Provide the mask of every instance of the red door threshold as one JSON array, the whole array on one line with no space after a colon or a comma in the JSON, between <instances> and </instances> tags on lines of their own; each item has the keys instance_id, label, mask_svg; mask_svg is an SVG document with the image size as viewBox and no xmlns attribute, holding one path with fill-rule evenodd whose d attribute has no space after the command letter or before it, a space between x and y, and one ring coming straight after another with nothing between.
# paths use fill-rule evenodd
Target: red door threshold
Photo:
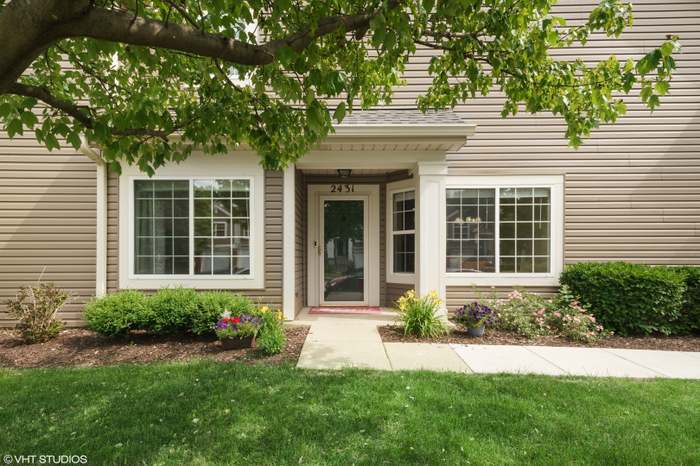
<instances>
[{"instance_id":1,"label":"red door threshold","mask_svg":"<svg viewBox=\"0 0 700 466\"><path fill-rule=\"evenodd\" d=\"M377 306L329 306L324 306L322 307L311 307L309 310L309 314L378 314L382 312L382 308Z\"/></svg>"}]
</instances>

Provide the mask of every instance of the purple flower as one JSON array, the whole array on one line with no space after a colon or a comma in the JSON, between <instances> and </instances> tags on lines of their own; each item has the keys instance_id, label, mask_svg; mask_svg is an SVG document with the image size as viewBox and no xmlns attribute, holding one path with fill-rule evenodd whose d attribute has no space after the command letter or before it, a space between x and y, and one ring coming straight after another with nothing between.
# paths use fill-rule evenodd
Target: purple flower
<instances>
[{"instance_id":1,"label":"purple flower","mask_svg":"<svg viewBox=\"0 0 700 466\"><path fill-rule=\"evenodd\" d=\"M472 302L471 304L460 306L456 311L455 316L457 320L471 326L490 325L494 323L495 313L489 306L476 302Z\"/></svg>"}]
</instances>

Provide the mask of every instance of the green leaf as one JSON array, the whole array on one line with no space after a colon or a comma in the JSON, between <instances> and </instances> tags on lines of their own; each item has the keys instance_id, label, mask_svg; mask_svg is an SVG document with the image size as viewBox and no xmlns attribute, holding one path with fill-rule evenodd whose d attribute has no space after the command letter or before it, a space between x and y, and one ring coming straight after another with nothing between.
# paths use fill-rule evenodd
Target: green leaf
<instances>
[{"instance_id":1,"label":"green leaf","mask_svg":"<svg viewBox=\"0 0 700 466\"><path fill-rule=\"evenodd\" d=\"M0 106L0 118L4 118L8 116L14 110L14 106L7 102L3 102Z\"/></svg>"},{"instance_id":2,"label":"green leaf","mask_svg":"<svg viewBox=\"0 0 700 466\"><path fill-rule=\"evenodd\" d=\"M23 133L22 121L18 118L14 118L7 123L6 130L9 137L12 138L18 134L22 135Z\"/></svg>"},{"instance_id":3,"label":"green leaf","mask_svg":"<svg viewBox=\"0 0 700 466\"><path fill-rule=\"evenodd\" d=\"M346 106L345 102L340 102L342 103L339 103L334 112L333 117L338 123L342 122L345 116L346 112Z\"/></svg>"},{"instance_id":4,"label":"green leaf","mask_svg":"<svg viewBox=\"0 0 700 466\"><path fill-rule=\"evenodd\" d=\"M31 110L28 110L21 113L21 119L25 126L26 126L31 129L32 128L38 123L38 120L36 116Z\"/></svg>"}]
</instances>

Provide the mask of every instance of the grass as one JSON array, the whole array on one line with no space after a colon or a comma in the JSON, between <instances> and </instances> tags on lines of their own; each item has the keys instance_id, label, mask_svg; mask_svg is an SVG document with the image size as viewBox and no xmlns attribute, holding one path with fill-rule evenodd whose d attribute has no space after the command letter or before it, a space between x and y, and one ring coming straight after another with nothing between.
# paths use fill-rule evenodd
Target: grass
<instances>
[{"instance_id":1,"label":"grass","mask_svg":"<svg viewBox=\"0 0 700 466\"><path fill-rule=\"evenodd\" d=\"M288 366L254 366L197 361L173 364L131 365L83 369L0 370L0 454L86 454L90 464L489 464L520 463L563 464L700 464L700 383L691 381L554 378L539 376L467 376L456 374L371 372L352 370L328 373L298 370Z\"/></svg>"}]
</instances>

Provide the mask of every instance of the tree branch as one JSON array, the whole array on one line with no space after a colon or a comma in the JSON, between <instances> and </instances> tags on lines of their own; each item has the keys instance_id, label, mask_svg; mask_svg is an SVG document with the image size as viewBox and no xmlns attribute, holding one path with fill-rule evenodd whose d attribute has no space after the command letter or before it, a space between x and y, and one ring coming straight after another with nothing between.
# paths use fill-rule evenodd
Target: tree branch
<instances>
[{"instance_id":1,"label":"tree branch","mask_svg":"<svg viewBox=\"0 0 700 466\"><path fill-rule=\"evenodd\" d=\"M96 120L92 117L91 112L85 110L72 102L59 98L50 93L48 89L44 87L29 85L18 83L14 83L9 89L8 93L16 95L35 98L73 118L86 128L91 129L95 127ZM144 128L137 128L119 129L110 127L109 130L114 136L147 136L166 140L171 133L166 131Z\"/></svg>"}]
</instances>

